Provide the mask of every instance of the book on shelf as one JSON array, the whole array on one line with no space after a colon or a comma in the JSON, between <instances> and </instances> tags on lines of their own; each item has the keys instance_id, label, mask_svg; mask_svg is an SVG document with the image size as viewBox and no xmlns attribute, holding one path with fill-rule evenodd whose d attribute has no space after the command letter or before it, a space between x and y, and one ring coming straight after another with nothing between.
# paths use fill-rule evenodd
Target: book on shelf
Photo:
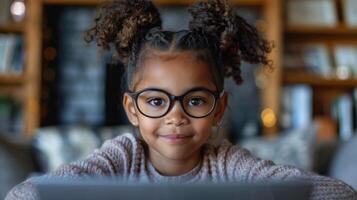
<instances>
[{"instance_id":1,"label":"book on shelf","mask_svg":"<svg viewBox=\"0 0 357 200\"><path fill-rule=\"evenodd\" d=\"M353 101L353 110L354 114L353 117L354 131L356 134L357 130L357 88L355 88L352 93Z\"/></svg>"},{"instance_id":2,"label":"book on shelf","mask_svg":"<svg viewBox=\"0 0 357 200\"><path fill-rule=\"evenodd\" d=\"M334 56L335 64L337 71L337 75L341 78L346 78L357 77L357 46L349 45L339 45L334 47ZM341 67L345 71L340 72Z\"/></svg>"},{"instance_id":3,"label":"book on shelf","mask_svg":"<svg viewBox=\"0 0 357 200\"><path fill-rule=\"evenodd\" d=\"M6 134L4 135L12 134L9 136L20 135L21 135L23 123L23 111L22 111L20 103L17 102L9 98L4 97L0 97L0 134Z\"/></svg>"},{"instance_id":4,"label":"book on shelf","mask_svg":"<svg viewBox=\"0 0 357 200\"><path fill-rule=\"evenodd\" d=\"M305 62L303 56L303 46L300 44L291 43L286 45L283 57L283 64L285 68L293 70L307 70L305 67Z\"/></svg>"},{"instance_id":5,"label":"book on shelf","mask_svg":"<svg viewBox=\"0 0 357 200\"><path fill-rule=\"evenodd\" d=\"M334 0L287 0L287 22L289 26L314 26L331 27L335 27L338 23L336 5Z\"/></svg>"},{"instance_id":6,"label":"book on shelf","mask_svg":"<svg viewBox=\"0 0 357 200\"><path fill-rule=\"evenodd\" d=\"M23 44L23 40L21 36L12 34L0 34L0 74L20 74L23 70L24 57Z\"/></svg>"},{"instance_id":7,"label":"book on shelf","mask_svg":"<svg viewBox=\"0 0 357 200\"><path fill-rule=\"evenodd\" d=\"M281 122L281 126L283 129L287 129L291 127L292 121L292 105L291 92L292 90L290 86L287 86L282 89L282 97L281 101L282 103Z\"/></svg>"},{"instance_id":8,"label":"book on shelf","mask_svg":"<svg viewBox=\"0 0 357 200\"><path fill-rule=\"evenodd\" d=\"M357 11L356 13L357 7L357 1L355 0L343 0L343 13L345 24L349 27L357 27Z\"/></svg>"},{"instance_id":9,"label":"book on shelf","mask_svg":"<svg viewBox=\"0 0 357 200\"><path fill-rule=\"evenodd\" d=\"M317 74L326 77L330 77L333 73L333 69L330 57L327 46L323 44L299 44L293 43L287 45L285 50L283 62L284 62L284 67L288 69L293 70L305 71L311 73Z\"/></svg>"},{"instance_id":10,"label":"book on shelf","mask_svg":"<svg viewBox=\"0 0 357 200\"><path fill-rule=\"evenodd\" d=\"M300 84L298 85L286 86L283 88L282 101L282 128L287 129L300 129L308 127L312 121L312 88L309 86Z\"/></svg>"},{"instance_id":11,"label":"book on shelf","mask_svg":"<svg viewBox=\"0 0 357 200\"><path fill-rule=\"evenodd\" d=\"M345 94L337 99L332 105L332 115L334 118L338 123L338 128L339 138L344 141L346 141L350 139L353 135L354 131L354 124L353 119L354 115L353 102L354 101L353 96L349 94Z\"/></svg>"}]
</instances>

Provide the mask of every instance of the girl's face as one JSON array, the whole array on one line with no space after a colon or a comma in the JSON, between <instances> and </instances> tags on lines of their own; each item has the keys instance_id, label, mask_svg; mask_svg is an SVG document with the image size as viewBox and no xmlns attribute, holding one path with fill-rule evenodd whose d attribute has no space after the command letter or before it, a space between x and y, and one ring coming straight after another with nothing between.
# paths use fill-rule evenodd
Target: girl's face
<instances>
[{"instance_id":1,"label":"girl's face","mask_svg":"<svg viewBox=\"0 0 357 200\"><path fill-rule=\"evenodd\" d=\"M135 100L127 94L124 94L123 104L130 122L134 125L138 127L143 138L149 147L150 157L155 156L172 160L184 160L191 159L198 156L200 148L210 137L212 127L220 121L223 115L226 106L227 98L225 94L220 98L214 111L209 115L203 118L194 118L187 115L183 110L179 101L175 101L170 111L165 115L159 118L151 118L143 115L138 109L135 104ZM173 95L179 96L193 88L201 87L213 91L217 91L216 87L213 81L209 66L202 62L200 62L193 56L191 52L190 51L179 53L169 59L157 56L153 58L146 59L141 67L140 71L135 78L134 92L143 90L149 88L154 88L163 90ZM163 102L149 102L154 105Z\"/></svg>"}]
</instances>

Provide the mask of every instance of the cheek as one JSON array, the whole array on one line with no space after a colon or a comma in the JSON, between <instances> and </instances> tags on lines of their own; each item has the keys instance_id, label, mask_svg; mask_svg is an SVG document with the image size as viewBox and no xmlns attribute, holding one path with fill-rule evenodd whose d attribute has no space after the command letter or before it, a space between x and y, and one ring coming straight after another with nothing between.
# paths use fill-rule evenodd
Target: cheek
<instances>
[{"instance_id":1,"label":"cheek","mask_svg":"<svg viewBox=\"0 0 357 200\"><path fill-rule=\"evenodd\" d=\"M140 132L142 136L145 139L154 136L154 134L159 127L160 125L159 120L152 119L144 117L139 117L139 121L140 127L139 125Z\"/></svg>"},{"instance_id":2,"label":"cheek","mask_svg":"<svg viewBox=\"0 0 357 200\"><path fill-rule=\"evenodd\" d=\"M212 126L213 120L209 118L207 119L198 119L194 121L193 120L192 126L196 133L201 135L201 137L209 137L211 133L212 129Z\"/></svg>"}]
</instances>

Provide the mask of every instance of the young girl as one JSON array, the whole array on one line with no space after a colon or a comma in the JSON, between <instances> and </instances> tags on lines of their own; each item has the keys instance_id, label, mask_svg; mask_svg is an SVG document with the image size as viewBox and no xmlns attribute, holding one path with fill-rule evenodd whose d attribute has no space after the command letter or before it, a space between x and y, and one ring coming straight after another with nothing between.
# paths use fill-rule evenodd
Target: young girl
<instances>
[{"instance_id":1,"label":"young girl","mask_svg":"<svg viewBox=\"0 0 357 200\"><path fill-rule=\"evenodd\" d=\"M242 18L235 14L224 0L214 0L195 4L188 10L192 15L188 30L174 32L162 30L160 15L157 9L149 0L117 0L102 7L101 12L94 27L88 32L89 40L95 40L104 50L114 46L119 57L126 67L128 91L124 94L123 105L130 122L139 129L142 139L126 134L105 142L102 147L84 160L65 165L48 175L50 177L119 176L126 180L181 183L203 181L219 182L224 181L253 181L297 179L309 181L313 186L312 199L357 199L356 193L352 188L340 181L310 173L288 166L279 166L270 161L257 159L245 150L226 142L217 146L209 145L212 128L219 125L227 104L227 95L224 91L224 77L232 77L237 83L241 83L240 64L242 60L253 63L268 65L267 55L271 50L271 44L260 37L256 29L245 22ZM32 178L11 189L6 199L38 199Z\"/></svg>"}]
</instances>

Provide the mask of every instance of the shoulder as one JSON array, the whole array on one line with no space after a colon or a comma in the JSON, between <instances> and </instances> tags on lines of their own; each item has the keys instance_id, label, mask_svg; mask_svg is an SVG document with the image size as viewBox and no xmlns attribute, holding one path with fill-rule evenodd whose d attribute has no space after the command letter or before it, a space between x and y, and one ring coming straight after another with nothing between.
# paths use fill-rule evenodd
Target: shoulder
<instances>
[{"instance_id":1,"label":"shoulder","mask_svg":"<svg viewBox=\"0 0 357 200\"><path fill-rule=\"evenodd\" d=\"M250 151L237 145L234 145L227 141L223 141L220 145L215 148L217 157L217 165L225 168L226 173L235 180L248 181L267 180L273 180L277 179L282 180L291 177L301 176L301 174L305 174L300 170L291 166L275 165L274 161L261 159L252 154Z\"/></svg>"},{"instance_id":2,"label":"shoulder","mask_svg":"<svg viewBox=\"0 0 357 200\"><path fill-rule=\"evenodd\" d=\"M136 137L132 134L128 133L126 133L111 139L110 139L104 142L101 148L102 149L114 149L121 148L125 149L130 150L140 147L142 147L142 141Z\"/></svg>"},{"instance_id":3,"label":"shoulder","mask_svg":"<svg viewBox=\"0 0 357 200\"><path fill-rule=\"evenodd\" d=\"M252 160L257 160L257 158L252 155L248 150L243 148L238 145L233 145L232 143L227 140L223 140L222 142L215 146L210 144L207 145L207 148L210 153L213 153L218 161L235 162L239 161L240 162L244 162Z\"/></svg>"},{"instance_id":4,"label":"shoulder","mask_svg":"<svg viewBox=\"0 0 357 200\"><path fill-rule=\"evenodd\" d=\"M51 175L58 176L77 175L81 176L88 175L116 175L120 174L125 176L128 172L130 168L135 162L139 162L140 158L143 154L143 147L139 139L134 136L130 134L124 134L112 139L106 140L100 148L95 150L92 154L88 155L85 159L76 161L68 164L63 165L53 172L52 171Z\"/></svg>"},{"instance_id":5,"label":"shoulder","mask_svg":"<svg viewBox=\"0 0 357 200\"><path fill-rule=\"evenodd\" d=\"M85 159L60 166L59 168L43 177L68 177L74 178L77 177L84 177L88 175L109 175L111 174L116 175L120 174L125 176L129 171L130 166L134 163L141 154L143 146L141 141L133 135L129 134L124 134L112 139L110 139L104 142L104 144ZM38 179L31 178L21 183L12 189L7 195L6 200L19 199L38 199L34 186L34 182Z\"/></svg>"},{"instance_id":6,"label":"shoulder","mask_svg":"<svg viewBox=\"0 0 357 200\"><path fill-rule=\"evenodd\" d=\"M275 180L277 179L282 180L291 177L301 176L301 174L305 174L300 170L291 166L275 165L274 161L261 159L252 154L250 151L238 145L234 145L227 141L222 141L219 145L214 147L210 146L211 152L214 152L216 163L217 168L223 172L233 181L247 181L270 180Z\"/></svg>"},{"instance_id":7,"label":"shoulder","mask_svg":"<svg viewBox=\"0 0 357 200\"><path fill-rule=\"evenodd\" d=\"M107 158L113 162L115 163L116 161L120 160L131 163L131 161L138 160L138 158L144 155L144 142L138 138L131 134L127 133L116 137L112 139L108 140L104 142L100 149L98 149L93 153L96 154L100 154Z\"/></svg>"},{"instance_id":8,"label":"shoulder","mask_svg":"<svg viewBox=\"0 0 357 200\"><path fill-rule=\"evenodd\" d=\"M104 153L109 157L121 155L121 156L130 157L134 156L138 154L142 154L144 151L144 143L143 141L132 134L128 133L126 133L112 139L106 140L99 149L95 150L94 154L95 153Z\"/></svg>"},{"instance_id":9,"label":"shoulder","mask_svg":"<svg viewBox=\"0 0 357 200\"><path fill-rule=\"evenodd\" d=\"M246 177L249 173L252 167L256 165L256 163L260 160L251 154L248 150L241 147L237 145L234 145L227 140L225 140L218 144L220 145L212 145L208 144L206 149L206 153L211 160L213 160L214 164L217 168L220 174L225 174L229 179L238 180L246 179Z\"/></svg>"}]
</instances>

